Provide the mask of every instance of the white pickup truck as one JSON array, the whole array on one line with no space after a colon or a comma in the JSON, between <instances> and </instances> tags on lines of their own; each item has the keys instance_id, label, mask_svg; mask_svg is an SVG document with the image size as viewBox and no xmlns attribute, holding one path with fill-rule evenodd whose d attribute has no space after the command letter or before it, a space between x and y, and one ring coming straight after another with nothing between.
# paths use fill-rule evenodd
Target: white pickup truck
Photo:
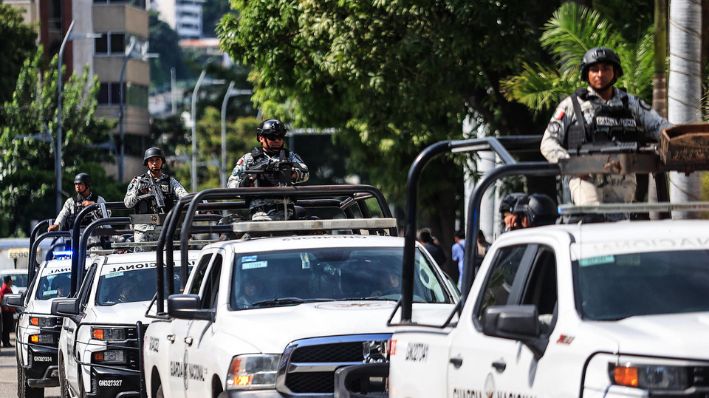
<instances>
[{"instance_id":1,"label":"white pickup truck","mask_svg":"<svg viewBox=\"0 0 709 398\"><path fill-rule=\"evenodd\" d=\"M393 336L390 350L389 397L650 397L707 397L709 391L709 221L667 221L629 222L548 226L503 234L492 246L484 261L456 323L442 329L422 327L400 327Z\"/></svg>"},{"instance_id":2,"label":"white pickup truck","mask_svg":"<svg viewBox=\"0 0 709 398\"><path fill-rule=\"evenodd\" d=\"M170 296L168 300L169 319L153 321L146 332L144 344L144 363L146 389L150 397L324 397L333 395L333 373L339 367L363 362L384 360L386 344L393 330L385 325L400 296L400 279L403 238L352 234L338 235L313 235L255 238L211 244L205 247L187 283L185 294ZM414 305L419 315L442 322L452 309L458 297L457 292L424 250L416 246Z\"/></svg>"},{"instance_id":3,"label":"white pickup truck","mask_svg":"<svg viewBox=\"0 0 709 398\"><path fill-rule=\"evenodd\" d=\"M142 252L104 255L94 259L75 298L54 300L51 313L64 317L58 347L59 384L61 388L62 397L138 397L141 391L139 344L142 332L151 320L144 316L156 289L155 252ZM190 251L188 258L193 261L199 251ZM173 283L179 287L179 273Z\"/></svg>"},{"instance_id":4,"label":"white pickup truck","mask_svg":"<svg viewBox=\"0 0 709 398\"><path fill-rule=\"evenodd\" d=\"M5 299L5 303L17 308L20 313L17 323L16 334L16 353L18 376L18 397L36 397L43 396L44 388L58 386L57 359L57 347L62 318L56 316L52 316L50 310L52 301L57 298L67 297L70 293L70 281L71 259L54 259L42 262L37 273L26 294L22 295L8 295Z\"/></svg>"}]
</instances>

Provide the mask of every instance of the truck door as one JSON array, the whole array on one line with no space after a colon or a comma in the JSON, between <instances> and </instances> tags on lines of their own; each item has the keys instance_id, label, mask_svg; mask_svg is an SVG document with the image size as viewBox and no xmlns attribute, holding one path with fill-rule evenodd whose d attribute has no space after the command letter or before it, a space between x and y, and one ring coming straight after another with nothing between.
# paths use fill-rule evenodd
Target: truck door
<instances>
[{"instance_id":1,"label":"truck door","mask_svg":"<svg viewBox=\"0 0 709 398\"><path fill-rule=\"evenodd\" d=\"M490 396L498 391L503 392L500 387L510 383L506 378L512 373L507 367L511 367L509 355L519 350L519 345L516 341L486 336L482 334L480 319L485 309L491 306L513 304L524 283L526 272L533 260L537 250L537 245L522 244L502 247L497 250L486 275L480 275L485 278L481 291L482 297L469 297L477 300L471 317L464 312L457 326L451 333L451 345L449 355L447 396L453 398L468 396Z\"/></svg>"},{"instance_id":2,"label":"truck door","mask_svg":"<svg viewBox=\"0 0 709 398\"><path fill-rule=\"evenodd\" d=\"M474 372L476 383L467 387L488 395L492 394L506 396L527 396L548 395L556 390L565 381L558 378L558 372L553 373L550 357L555 356L547 350L542 357L537 357L529 347L520 341L482 335L481 321L484 310L493 305L532 305L536 306L543 336L549 338L554 329L557 315L557 265L555 253L552 247L541 244L530 244L525 246L511 246L500 250L484 284L483 297L474 308L472 322L468 324L470 334L456 336L451 352L451 362L456 358L462 358L464 364L467 359L474 363L470 369ZM452 365L450 380L460 384L464 382L460 371L463 366L457 369ZM524 254L518 254L524 248ZM499 294L501 286L503 293ZM554 345L551 350L557 349ZM544 385L547 389L541 390Z\"/></svg>"},{"instance_id":3,"label":"truck door","mask_svg":"<svg viewBox=\"0 0 709 398\"><path fill-rule=\"evenodd\" d=\"M210 343L214 344L213 337L213 322L205 320L194 320L190 326L185 341L185 361L188 367L186 377L186 388L188 396L213 396L211 381L211 375L215 373L214 369L209 369L210 359ZM207 275L203 280L203 286L200 290L201 308L216 310L217 306L217 296L219 291L222 262L222 254L216 253Z\"/></svg>"},{"instance_id":4,"label":"truck door","mask_svg":"<svg viewBox=\"0 0 709 398\"><path fill-rule=\"evenodd\" d=\"M168 342L169 372L169 383L170 391L163 395L178 398L185 398L191 395L186 392L186 374L188 370L185 361L185 340L190 326L193 321L180 319L172 319L166 338ZM190 285L186 289L186 293L193 294L198 294L214 252L207 252L202 255L194 271L195 273Z\"/></svg>"}]
</instances>

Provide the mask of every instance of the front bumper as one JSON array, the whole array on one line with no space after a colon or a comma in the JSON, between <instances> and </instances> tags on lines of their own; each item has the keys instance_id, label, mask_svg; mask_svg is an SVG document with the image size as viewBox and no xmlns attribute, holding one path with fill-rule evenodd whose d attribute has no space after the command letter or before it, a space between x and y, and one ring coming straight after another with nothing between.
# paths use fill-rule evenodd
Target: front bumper
<instances>
[{"instance_id":1,"label":"front bumper","mask_svg":"<svg viewBox=\"0 0 709 398\"><path fill-rule=\"evenodd\" d=\"M35 388L40 388L55 387L59 386L57 359L57 349L52 347L46 347L31 345L28 347L29 367L25 368L28 386Z\"/></svg>"},{"instance_id":2,"label":"front bumper","mask_svg":"<svg viewBox=\"0 0 709 398\"><path fill-rule=\"evenodd\" d=\"M138 372L125 370L92 367L90 371L92 389L90 393L86 393L88 397L140 398L140 376Z\"/></svg>"},{"instance_id":3,"label":"front bumper","mask_svg":"<svg viewBox=\"0 0 709 398\"><path fill-rule=\"evenodd\" d=\"M218 398L285 398L288 396L281 393L274 389L267 389L265 390L231 390L225 391L219 394Z\"/></svg>"}]
</instances>

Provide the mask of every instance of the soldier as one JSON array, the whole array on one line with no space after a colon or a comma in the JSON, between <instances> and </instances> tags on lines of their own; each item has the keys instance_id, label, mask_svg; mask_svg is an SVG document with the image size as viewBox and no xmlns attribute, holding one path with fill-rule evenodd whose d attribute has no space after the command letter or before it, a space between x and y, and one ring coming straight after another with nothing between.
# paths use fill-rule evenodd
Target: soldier
<instances>
[{"instance_id":1,"label":"soldier","mask_svg":"<svg viewBox=\"0 0 709 398\"><path fill-rule=\"evenodd\" d=\"M275 119L270 119L261 123L257 129L256 136L260 146L254 148L251 152L244 155L239 159L228 181L228 188L260 186L286 186L307 181L309 177L308 167L296 153L288 150L284 147L284 140L287 130L283 123ZM284 213L281 202L276 200L256 199L250 202L250 211L253 221L265 221L284 218ZM290 207L287 213L292 214Z\"/></svg>"},{"instance_id":2,"label":"soldier","mask_svg":"<svg viewBox=\"0 0 709 398\"><path fill-rule=\"evenodd\" d=\"M73 228L74 222L77 215L83 208L96 203L105 203L104 198L91 191L91 180L89 174L81 172L77 174L74 179L74 187L76 195L67 199L64 204L63 208L57 216L55 222L48 227L48 232L60 230L69 230ZM82 223L87 225L91 222L102 217L100 211L96 210Z\"/></svg>"},{"instance_id":3,"label":"soldier","mask_svg":"<svg viewBox=\"0 0 709 398\"><path fill-rule=\"evenodd\" d=\"M188 194L184 187L174 178L166 174L161 170L166 161L162 150L156 147L146 149L144 156L144 165L149 169L145 174L134 177L129 185L123 202L127 208L134 208L137 214L150 214L167 213L174 205L178 199ZM134 242L157 241L159 237L160 227L155 225L145 224L134 224ZM156 198L157 194L163 198ZM152 191L152 186L157 191Z\"/></svg>"},{"instance_id":4,"label":"soldier","mask_svg":"<svg viewBox=\"0 0 709 398\"><path fill-rule=\"evenodd\" d=\"M614 51L606 48L593 48L585 53L580 67L581 79L588 84L587 88L579 90L562 101L548 124L541 143L541 152L550 162L555 163L560 159L569 157L569 151L574 152L587 142L614 146L616 141L643 143L646 137L658 142L661 130L671 126L669 122L660 116L645 102L614 87L615 82L624 74L619 57ZM609 203L630 202L634 199L637 183L634 175L584 175L569 179L569 185L572 201L577 205L595 205L601 203Z\"/></svg>"}]
</instances>

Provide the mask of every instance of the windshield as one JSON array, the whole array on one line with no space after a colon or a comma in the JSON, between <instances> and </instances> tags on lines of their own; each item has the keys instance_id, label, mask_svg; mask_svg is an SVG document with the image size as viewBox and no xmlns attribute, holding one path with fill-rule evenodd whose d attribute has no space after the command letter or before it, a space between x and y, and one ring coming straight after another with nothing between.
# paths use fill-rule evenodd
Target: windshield
<instances>
[{"instance_id":1,"label":"windshield","mask_svg":"<svg viewBox=\"0 0 709 398\"><path fill-rule=\"evenodd\" d=\"M692 251L669 251L600 256L582 259L576 262L577 274L576 283L580 298L583 317L594 320L615 320L640 315L671 314L704 311L709 311L709 302L706 298L706 294L709 290L709 250L694 250Z\"/></svg>"},{"instance_id":2,"label":"windshield","mask_svg":"<svg viewBox=\"0 0 709 398\"><path fill-rule=\"evenodd\" d=\"M243 309L282 305L291 305L311 301L356 300L385 300L398 301L401 295L401 269L403 249L399 247L355 248L319 248L241 255L236 258L230 299L231 309ZM436 275L431 264L417 250L414 283L414 298L415 302L438 303L451 303L452 299L443 287L444 282Z\"/></svg>"},{"instance_id":3,"label":"windshield","mask_svg":"<svg viewBox=\"0 0 709 398\"><path fill-rule=\"evenodd\" d=\"M67 297L70 291L71 278L69 269L65 272L55 272L50 274L46 274L40 277L37 288L35 298L39 300L46 300L54 298L63 298Z\"/></svg>"},{"instance_id":4,"label":"windshield","mask_svg":"<svg viewBox=\"0 0 709 398\"><path fill-rule=\"evenodd\" d=\"M150 301L154 296L156 291L157 275L155 267L124 271L115 271L100 276L96 298L97 305L108 306L120 303L124 303L146 301ZM174 291L178 292L181 286L179 267L175 267L174 276ZM164 288L167 289L167 281Z\"/></svg>"}]
</instances>

